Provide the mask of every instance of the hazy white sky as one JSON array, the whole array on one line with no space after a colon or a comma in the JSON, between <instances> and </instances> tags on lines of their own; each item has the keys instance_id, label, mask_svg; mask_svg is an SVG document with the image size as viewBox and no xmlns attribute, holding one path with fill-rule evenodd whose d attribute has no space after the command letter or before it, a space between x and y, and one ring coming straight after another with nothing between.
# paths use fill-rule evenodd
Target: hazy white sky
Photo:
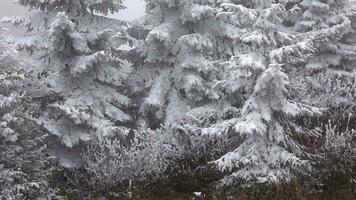
<instances>
[{"instance_id":1,"label":"hazy white sky","mask_svg":"<svg viewBox=\"0 0 356 200\"><path fill-rule=\"evenodd\" d=\"M145 4L144 0L125 0L125 5L127 8L112 16L115 18L124 20L131 21L140 17L144 15L145 11ZM3 0L0 0L1 1Z\"/></svg>"},{"instance_id":2,"label":"hazy white sky","mask_svg":"<svg viewBox=\"0 0 356 200\"><path fill-rule=\"evenodd\" d=\"M0 0L0 16L1 18L5 16L13 16L22 15L26 13L27 11L27 9L20 6L14 4L15 1L13 0Z\"/></svg>"},{"instance_id":3,"label":"hazy white sky","mask_svg":"<svg viewBox=\"0 0 356 200\"><path fill-rule=\"evenodd\" d=\"M127 9L120 12L109 17L113 17L119 19L131 21L144 15L145 9L145 7L144 0L126 0L125 3L125 7L126 5ZM27 12L27 8L24 8L15 4L15 0L0 0L0 18L1 18L5 16L16 16L23 15Z\"/></svg>"}]
</instances>

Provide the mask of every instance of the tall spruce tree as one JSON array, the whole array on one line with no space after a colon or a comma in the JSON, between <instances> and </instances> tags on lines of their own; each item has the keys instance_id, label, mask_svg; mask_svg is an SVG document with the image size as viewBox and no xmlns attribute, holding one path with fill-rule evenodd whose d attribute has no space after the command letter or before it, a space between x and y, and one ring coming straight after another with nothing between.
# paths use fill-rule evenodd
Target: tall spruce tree
<instances>
[{"instance_id":1,"label":"tall spruce tree","mask_svg":"<svg viewBox=\"0 0 356 200\"><path fill-rule=\"evenodd\" d=\"M123 139L129 131L129 127L133 124L130 115L127 110L131 103L129 98L123 94L125 88L124 82L128 75L130 69L124 66L124 51L121 46L129 43L125 31L127 24L121 21L107 18L96 14L106 15L111 12L116 12L124 8L121 0L107 0L103 1L91 0L79 0L69 1L57 0L51 1L29 0L20 0L18 4L29 7L32 11L28 17L14 18L10 19L16 24L26 26L30 32L17 40L20 47L29 51L34 61L32 73L38 76L36 81L42 83L42 87L33 89L32 93L34 98L41 101L44 111L39 121L50 132L61 137L63 142L68 146L72 146L82 140L89 140L94 138L119 137Z\"/></svg>"},{"instance_id":2,"label":"tall spruce tree","mask_svg":"<svg viewBox=\"0 0 356 200\"><path fill-rule=\"evenodd\" d=\"M306 147L300 144L296 138L301 137L310 138L316 129L308 130L308 127L300 126L295 119L299 116L321 115L323 110L309 106L313 103L307 101L303 102L292 94L294 78L290 79L288 75L305 64L314 60L323 56L324 48L330 46L330 42L348 33L350 29L350 19L345 15L336 16L337 20L322 28L308 29L301 33L297 30L303 30L303 19L311 17L310 10L306 9L306 5L310 5L317 10L321 6L315 1L240 1L221 4L223 11L217 14L246 32L239 35L239 42L249 46L249 52L245 52L241 55L237 55L227 62L227 77L222 80L223 86L229 86L225 91L229 97L235 91L240 98L245 100L237 117L214 125L202 131L207 134L215 133L219 134L233 124L233 131L243 138L237 149L221 157L216 163L220 169L234 172L227 178L225 183L229 184L238 178L249 180L269 181L290 178L297 174L303 174L307 173L308 160L306 154ZM347 12L337 7L339 13ZM329 2L330 6L336 6L335 2ZM241 93L247 95L241 97Z\"/></svg>"},{"instance_id":3,"label":"tall spruce tree","mask_svg":"<svg viewBox=\"0 0 356 200\"><path fill-rule=\"evenodd\" d=\"M355 101L353 93L355 81L354 73L355 73L355 25L355 2L343 0L340 1L304 1L299 5L305 12L296 20L295 30L299 33L303 33L308 37L312 37L319 34L328 35L324 40L320 40L316 47L316 53L305 61L301 66L306 66L296 72L293 80L297 85L301 82L308 86L305 90L305 94L297 95L305 101L309 101L317 106L329 108L329 117L332 121L339 120L344 115L355 114L354 109L356 105L353 102Z\"/></svg>"},{"instance_id":4,"label":"tall spruce tree","mask_svg":"<svg viewBox=\"0 0 356 200\"><path fill-rule=\"evenodd\" d=\"M312 150L319 153L322 152L321 156L312 157L317 168L313 170L321 170L316 177L328 176L336 171L339 173L348 173L353 171L352 166L355 161L355 154L352 143L350 139L355 137L356 124L354 123L356 114L356 87L355 49L356 45L355 40L355 22L356 16L355 1L337 0L333 1L302 1L299 6L304 12L296 22L295 31L306 37L314 37L317 35L322 35L326 36L315 45L316 52L302 63L293 73L291 81L293 85L304 85L295 93L296 98L311 105L325 108L323 116L317 119L305 118L301 120L301 126L306 127L313 127L312 131L319 134L318 141L323 141L325 145ZM341 146L345 147L343 151L335 150ZM333 165L328 164L323 167L323 163L329 163L334 163Z\"/></svg>"},{"instance_id":5,"label":"tall spruce tree","mask_svg":"<svg viewBox=\"0 0 356 200\"><path fill-rule=\"evenodd\" d=\"M5 30L0 27L0 199L23 199L27 198L34 199L62 199L55 195L56 191L50 188L47 177L50 172L51 164L51 159L45 154L46 146L44 142L47 138L46 134L40 129L42 128L34 123L33 116L36 106L30 99L26 89L27 77L24 72L25 64L16 50L14 45L10 41L10 37Z\"/></svg>"},{"instance_id":6,"label":"tall spruce tree","mask_svg":"<svg viewBox=\"0 0 356 200\"><path fill-rule=\"evenodd\" d=\"M150 128L157 128L161 124L169 125L181 115L185 113L191 108L218 99L218 95L213 88L214 68L210 62L214 57L218 57L214 48L214 42L219 42L223 43L223 39L219 39L217 33L210 30L217 28L215 23L213 2L207 2L198 3L192 0L184 1L154 1L148 0L147 5L148 14L145 19L144 26L146 27L148 34L144 42L137 50L143 58L143 63L139 64L137 72L132 77L135 86L134 91L136 95L143 98L139 98L140 111L148 120Z\"/></svg>"},{"instance_id":7,"label":"tall spruce tree","mask_svg":"<svg viewBox=\"0 0 356 200\"><path fill-rule=\"evenodd\" d=\"M230 184L232 180L238 179L268 181L289 178L296 174L306 172L305 148L295 139L303 134L306 138L310 132L299 126L294 119L301 116L322 114L322 109L310 106L310 101L303 103L290 92L294 89L288 76L292 71L318 56L326 44L338 35L345 35L351 24L346 14L323 29L311 30L305 29L301 19L307 19L310 11L306 5L316 5L314 1L297 1L293 0L275 1L270 0L236 1L169 1L164 1L148 1L148 14L144 23L149 32L143 45L137 50L144 59L133 78L136 82L135 92L147 93L141 104L141 112L150 120L152 128L160 124L169 126L184 115L201 125L200 132L204 135L223 135L240 138L235 150L228 153L215 162L220 170L232 172L231 176L226 178L224 183Z\"/></svg>"}]
</instances>

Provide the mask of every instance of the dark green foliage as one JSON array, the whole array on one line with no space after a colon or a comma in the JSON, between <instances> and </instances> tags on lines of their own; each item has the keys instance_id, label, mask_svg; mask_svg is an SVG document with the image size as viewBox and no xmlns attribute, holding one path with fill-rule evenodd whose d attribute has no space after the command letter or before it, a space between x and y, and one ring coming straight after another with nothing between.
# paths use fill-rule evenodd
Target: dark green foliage
<instances>
[{"instance_id":1,"label":"dark green foliage","mask_svg":"<svg viewBox=\"0 0 356 200\"><path fill-rule=\"evenodd\" d=\"M322 188L323 193L321 195L323 199L332 200L336 199L351 200L356 199L356 182L355 184L356 170L355 165L354 165L352 170L354 171L351 173L334 172L334 173L327 175L329 176L324 177Z\"/></svg>"}]
</instances>

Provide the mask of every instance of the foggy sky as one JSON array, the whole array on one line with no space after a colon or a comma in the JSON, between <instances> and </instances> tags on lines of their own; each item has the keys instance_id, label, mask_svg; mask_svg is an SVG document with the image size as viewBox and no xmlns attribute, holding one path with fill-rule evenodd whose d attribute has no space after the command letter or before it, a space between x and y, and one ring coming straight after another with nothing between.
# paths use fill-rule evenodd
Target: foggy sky
<instances>
[{"instance_id":1,"label":"foggy sky","mask_svg":"<svg viewBox=\"0 0 356 200\"><path fill-rule=\"evenodd\" d=\"M15 4L13 3L16 1L12 0L0 0L0 18L4 17L5 16L17 16L26 14L26 13L28 9Z\"/></svg>"},{"instance_id":2,"label":"foggy sky","mask_svg":"<svg viewBox=\"0 0 356 200\"><path fill-rule=\"evenodd\" d=\"M144 1L142 0L126 0L125 3L125 7L126 5L127 9L123 10L116 14L109 16L111 17L123 20L131 21L144 15L145 7ZM20 16L26 14L26 13L28 9L15 4L15 0L0 0L0 18L4 17L5 16Z\"/></svg>"},{"instance_id":3,"label":"foggy sky","mask_svg":"<svg viewBox=\"0 0 356 200\"><path fill-rule=\"evenodd\" d=\"M127 8L128 9L123 10L118 13L113 15L113 17L119 19L129 21L131 21L138 18L143 16L145 12L145 4L144 0L126 0L124 4Z\"/></svg>"}]
</instances>

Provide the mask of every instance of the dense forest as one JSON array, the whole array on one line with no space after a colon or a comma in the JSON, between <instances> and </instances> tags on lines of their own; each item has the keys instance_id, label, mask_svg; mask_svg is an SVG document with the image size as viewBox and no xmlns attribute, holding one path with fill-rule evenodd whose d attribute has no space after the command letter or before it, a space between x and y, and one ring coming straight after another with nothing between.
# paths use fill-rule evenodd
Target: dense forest
<instances>
[{"instance_id":1,"label":"dense forest","mask_svg":"<svg viewBox=\"0 0 356 200\"><path fill-rule=\"evenodd\" d=\"M29 9L29 15L3 18L2 22L27 32L16 37L0 26L0 199L149 199L272 199L319 199L356 200L356 2L347 0L146 0L146 15L134 22L112 19L106 16L125 9L123 0L17 0L16 3Z\"/></svg>"}]
</instances>

